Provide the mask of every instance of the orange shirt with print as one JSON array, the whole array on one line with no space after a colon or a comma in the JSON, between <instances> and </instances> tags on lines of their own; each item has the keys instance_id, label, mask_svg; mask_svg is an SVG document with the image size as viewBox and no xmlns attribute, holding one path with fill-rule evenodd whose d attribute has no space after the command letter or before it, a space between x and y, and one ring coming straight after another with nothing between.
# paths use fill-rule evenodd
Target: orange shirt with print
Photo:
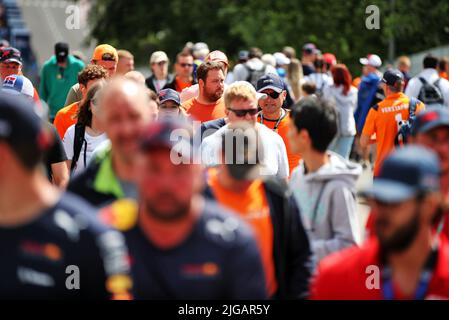
<instances>
[{"instance_id":1,"label":"orange shirt with print","mask_svg":"<svg viewBox=\"0 0 449 320\"><path fill-rule=\"evenodd\" d=\"M193 85L193 83L192 81L186 82L181 81L179 77L176 77L175 82L175 87L177 92L181 93L184 89L189 87Z\"/></svg>"},{"instance_id":2,"label":"orange shirt with print","mask_svg":"<svg viewBox=\"0 0 449 320\"><path fill-rule=\"evenodd\" d=\"M76 102L74 103L69 105L65 107L58 111L56 115L54 120L54 124L58 132L59 135L63 140L65 133L69 127L77 122L75 118L76 115L79 109L79 103L81 102Z\"/></svg>"},{"instance_id":3,"label":"orange shirt with print","mask_svg":"<svg viewBox=\"0 0 449 320\"><path fill-rule=\"evenodd\" d=\"M385 99L378 103L378 107L377 111L373 108L370 109L363 129L363 134L370 137L374 134L376 134L377 151L376 157L376 161L374 165L374 176L378 175L380 166L385 158L395 147L395 138L398 132L398 121L406 121L409 117L409 103L410 99L403 92L390 95ZM416 113L418 113L425 109L424 103L419 103L416 107Z\"/></svg>"},{"instance_id":4,"label":"orange shirt with print","mask_svg":"<svg viewBox=\"0 0 449 320\"><path fill-rule=\"evenodd\" d=\"M218 180L216 169L212 168L208 170L208 183L218 203L234 211L252 227L260 251L266 278L267 288L270 297L277 291L277 285L275 273L275 268L273 254L273 245L274 241L273 228L268 202L266 198L264 186L262 180L256 180L250 184L246 190L237 192L223 187Z\"/></svg>"},{"instance_id":5,"label":"orange shirt with print","mask_svg":"<svg viewBox=\"0 0 449 320\"><path fill-rule=\"evenodd\" d=\"M222 118L226 116L225 111L224 99L221 98L212 104L203 104L198 102L197 98L193 98L186 101L182 104L182 107L186 112L189 115L195 120L199 121L202 123L208 121L217 119Z\"/></svg>"},{"instance_id":6,"label":"orange shirt with print","mask_svg":"<svg viewBox=\"0 0 449 320\"><path fill-rule=\"evenodd\" d=\"M287 136L288 132L288 127L290 119L288 110L285 110L284 116L277 126L276 130L274 130L276 126L278 120L271 120L264 118L262 119L260 113L258 116L257 121L263 124L269 128L273 130L279 134L283 140L286 147L287 156L289 165L290 177L292 172L298 165L301 158L299 154L293 153L290 147L290 144Z\"/></svg>"}]
</instances>

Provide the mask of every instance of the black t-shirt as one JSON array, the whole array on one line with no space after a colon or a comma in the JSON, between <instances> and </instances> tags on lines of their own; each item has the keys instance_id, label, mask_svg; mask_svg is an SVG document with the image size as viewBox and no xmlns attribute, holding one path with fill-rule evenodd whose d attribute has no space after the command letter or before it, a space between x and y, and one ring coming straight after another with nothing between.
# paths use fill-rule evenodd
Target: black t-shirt
<instances>
[{"instance_id":1,"label":"black t-shirt","mask_svg":"<svg viewBox=\"0 0 449 320\"><path fill-rule=\"evenodd\" d=\"M122 234L105 226L96 220L94 209L81 199L65 193L54 207L50 208L41 214L32 222L19 227L9 228L0 227L0 299L97 299L126 298L130 292L129 258L124 239Z\"/></svg>"},{"instance_id":2,"label":"black t-shirt","mask_svg":"<svg viewBox=\"0 0 449 320\"><path fill-rule=\"evenodd\" d=\"M44 158L44 163L46 167L48 177L51 182L52 180L52 172L51 165L53 164L62 162L67 160L68 159L62 142L56 129L53 124L48 125L50 126L52 133L54 137L54 142L51 148L47 153Z\"/></svg>"},{"instance_id":3,"label":"black t-shirt","mask_svg":"<svg viewBox=\"0 0 449 320\"><path fill-rule=\"evenodd\" d=\"M266 299L266 291L264 273L258 248L249 227L233 214L212 202L206 202L205 207L192 232L185 241L176 247L168 250L162 250L153 245L138 225L124 233L131 256L134 285L133 296L138 299Z\"/></svg>"},{"instance_id":4,"label":"black t-shirt","mask_svg":"<svg viewBox=\"0 0 449 320\"><path fill-rule=\"evenodd\" d=\"M315 68L311 65L305 64L302 65L303 71L303 75L306 76L307 76L315 72Z\"/></svg>"}]
</instances>

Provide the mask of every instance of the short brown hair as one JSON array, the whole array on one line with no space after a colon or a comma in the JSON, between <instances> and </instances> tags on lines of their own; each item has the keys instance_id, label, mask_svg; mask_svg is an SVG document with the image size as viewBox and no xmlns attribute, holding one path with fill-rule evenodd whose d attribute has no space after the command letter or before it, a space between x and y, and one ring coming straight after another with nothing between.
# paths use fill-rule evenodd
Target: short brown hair
<instances>
[{"instance_id":1,"label":"short brown hair","mask_svg":"<svg viewBox=\"0 0 449 320\"><path fill-rule=\"evenodd\" d=\"M107 78L108 74L107 70L103 67L99 65L89 64L91 65L86 66L78 75L78 83L84 86L87 86L88 81L92 80L101 79Z\"/></svg>"},{"instance_id":2,"label":"short brown hair","mask_svg":"<svg viewBox=\"0 0 449 320\"><path fill-rule=\"evenodd\" d=\"M193 55L188 52L184 51L183 51L179 53L178 53L176 57L176 62L178 63L180 57L192 57L193 60Z\"/></svg>"},{"instance_id":3,"label":"short brown hair","mask_svg":"<svg viewBox=\"0 0 449 320\"><path fill-rule=\"evenodd\" d=\"M200 79L206 82L207 76L209 71L212 70L221 70L224 72L223 68L223 64L219 62L209 61L207 62L205 62L200 65L197 70L197 79L200 80Z\"/></svg>"}]
</instances>

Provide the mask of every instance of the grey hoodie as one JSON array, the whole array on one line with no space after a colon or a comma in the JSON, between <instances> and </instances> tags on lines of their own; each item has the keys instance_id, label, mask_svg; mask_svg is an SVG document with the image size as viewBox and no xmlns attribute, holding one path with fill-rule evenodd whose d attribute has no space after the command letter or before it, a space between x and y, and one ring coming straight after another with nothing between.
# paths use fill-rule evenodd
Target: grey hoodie
<instances>
[{"instance_id":1,"label":"grey hoodie","mask_svg":"<svg viewBox=\"0 0 449 320\"><path fill-rule=\"evenodd\" d=\"M304 164L303 159L293 172L290 182L291 189L300 209L303 224L311 242L312 249L318 261L331 253L361 242L359 221L356 209L356 193L355 184L362 170L359 165L351 162L332 152L328 151L330 162L322 167L317 171L309 174L304 174Z\"/></svg>"}]
</instances>

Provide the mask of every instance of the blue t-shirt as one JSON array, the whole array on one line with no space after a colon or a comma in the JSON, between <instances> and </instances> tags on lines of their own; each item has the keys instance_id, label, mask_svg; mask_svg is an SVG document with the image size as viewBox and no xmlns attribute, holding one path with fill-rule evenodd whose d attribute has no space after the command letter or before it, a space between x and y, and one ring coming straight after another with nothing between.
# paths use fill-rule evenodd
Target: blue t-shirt
<instances>
[{"instance_id":1,"label":"blue t-shirt","mask_svg":"<svg viewBox=\"0 0 449 320\"><path fill-rule=\"evenodd\" d=\"M138 225L124 233L130 251L132 264L132 272L134 280L134 298L139 299L255 299L263 299L267 298L264 273L258 248L249 227L236 216L212 202L206 202L205 207L192 232L180 245L168 250L163 250L153 245Z\"/></svg>"}]
</instances>

